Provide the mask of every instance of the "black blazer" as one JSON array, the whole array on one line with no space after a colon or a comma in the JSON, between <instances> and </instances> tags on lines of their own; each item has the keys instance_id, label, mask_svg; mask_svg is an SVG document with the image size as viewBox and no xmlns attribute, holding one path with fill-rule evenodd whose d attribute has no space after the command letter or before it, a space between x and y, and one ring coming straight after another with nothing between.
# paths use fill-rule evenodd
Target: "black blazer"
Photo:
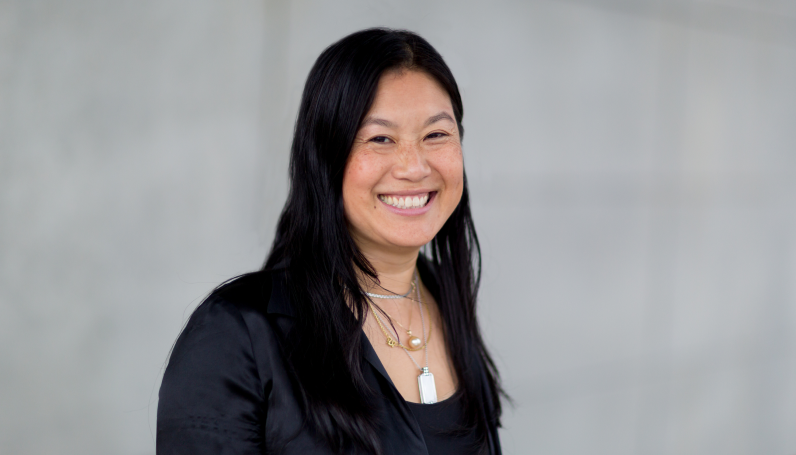
<instances>
[{"instance_id":1,"label":"black blazer","mask_svg":"<svg viewBox=\"0 0 796 455\"><path fill-rule=\"evenodd\" d=\"M287 454L332 454L331 450L303 424L302 411L294 395L278 343L292 326L294 315L288 296L283 272L257 272L238 279L216 291L196 309L174 347L160 388L157 415L157 451L158 455L187 454L197 455L282 453ZM364 360L371 366L363 368L366 380L373 389L381 392L376 407L378 421L390 423L379 428L384 454L428 454L421 430L407 403L394 386L364 333L362 337ZM490 454L501 454L497 428L489 428ZM482 394L489 411L493 406L485 389Z\"/></svg>"}]
</instances>

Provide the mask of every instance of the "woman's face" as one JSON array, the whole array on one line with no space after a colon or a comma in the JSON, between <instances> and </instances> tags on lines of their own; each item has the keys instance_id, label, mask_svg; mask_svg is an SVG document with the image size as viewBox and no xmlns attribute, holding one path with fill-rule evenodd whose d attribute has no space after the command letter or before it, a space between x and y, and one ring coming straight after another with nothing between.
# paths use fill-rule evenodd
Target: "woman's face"
<instances>
[{"instance_id":1,"label":"woman's face","mask_svg":"<svg viewBox=\"0 0 796 455\"><path fill-rule=\"evenodd\" d=\"M343 181L343 201L350 232L363 252L388 251L402 251L419 248L433 239L459 203L463 188L463 163L459 133L448 94L432 77L422 72L404 70L388 72L381 77L373 104L359 130L346 165Z\"/></svg>"}]
</instances>

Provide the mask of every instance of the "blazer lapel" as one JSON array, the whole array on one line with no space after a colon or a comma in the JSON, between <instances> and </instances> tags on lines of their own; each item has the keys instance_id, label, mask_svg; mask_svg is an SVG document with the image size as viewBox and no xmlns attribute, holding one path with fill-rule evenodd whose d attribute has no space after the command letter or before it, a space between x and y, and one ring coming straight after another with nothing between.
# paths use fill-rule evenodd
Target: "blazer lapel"
<instances>
[{"instance_id":1,"label":"blazer lapel","mask_svg":"<svg viewBox=\"0 0 796 455\"><path fill-rule=\"evenodd\" d=\"M391 380L379 358L371 344L367 336L362 331L361 338L362 347L365 359L394 387L394 385Z\"/></svg>"}]
</instances>

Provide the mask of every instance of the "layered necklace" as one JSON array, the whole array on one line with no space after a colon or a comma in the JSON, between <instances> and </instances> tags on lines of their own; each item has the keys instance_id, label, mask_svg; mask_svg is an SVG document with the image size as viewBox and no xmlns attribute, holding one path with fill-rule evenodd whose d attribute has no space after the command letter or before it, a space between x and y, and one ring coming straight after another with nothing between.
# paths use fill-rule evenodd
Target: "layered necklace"
<instances>
[{"instance_id":1,"label":"layered necklace","mask_svg":"<svg viewBox=\"0 0 796 455\"><path fill-rule=\"evenodd\" d=\"M404 350L411 360L420 371L418 378L418 385L422 404L432 404L437 402L437 397L433 373L429 372L428 361L428 353L427 346L431 333L431 319L427 304L425 309L429 319L429 329L427 334L426 330L425 319L423 313L423 304L420 289L416 284L417 278L417 272L415 272L412 283L412 287L406 294L402 295L395 294L385 295L366 293L367 297L376 298L391 299L404 298L408 297L412 291L416 291L417 300L421 318L423 340L413 336L411 330L404 327L396 320L401 327L406 330L409 337L408 342L410 346L406 346L400 342L400 338L396 330L394 339L392 332L388 332L374 308L371 299L368 299L368 305L387 341L388 346L392 347L399 346ZM416 361L409 351L415 351L424 349L425 359L425 367L421 367ZM385 315L394 321L394 319L385 312Z\"/></svg>"},{"instance_id":2,"label":"layered necklace","mask_svg":"<svg viewBox=\"0 0 796 455\"><path fill-rule=\"evenodd\" d=\"M405 293L401 295L397 294L389 294L385 295L367 292L365 292L366 295L373 298L386 299L396 299L407 298L415 289L416 284L414 277L411 285L410 290Z\"/></svg>"}]
</instances>

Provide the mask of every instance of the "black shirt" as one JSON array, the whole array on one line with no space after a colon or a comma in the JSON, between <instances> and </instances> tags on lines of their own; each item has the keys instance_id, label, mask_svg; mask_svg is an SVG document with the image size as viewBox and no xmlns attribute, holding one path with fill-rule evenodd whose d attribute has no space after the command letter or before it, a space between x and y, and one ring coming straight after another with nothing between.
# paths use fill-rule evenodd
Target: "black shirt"
<instances>
[{"instance_id":1,"label":"black shirt","mask_svg":"<svg viewBox=\"0 0 796 455\"><path fill-rule=\"evenodd\" d=\"M285 274L277 272L257 272L238 279L214 292L195 311L175 344L160 387L157 423L157 451L158 455L185 454L199 455L222 454L332 454L331 450L304 424L302 410L294 394L279 344L294 323L294 314L288 298ZM429 453L421 426L407 403L394 386L369 341L363 333L363 375L371 388L380 392L374 404L376 421L391 423L377 427L385 455L414 454L425 455ZM492 425L488 430L489 454L501 454L496 427ZM488 416L492 407L482 366L481 396ZM433 279L423 275L424 281Z\"/></svg>"},{"instance_id":2,"label":"black shirt","mask_svg":"<svg viewBox=\"0 0 796 455\"><path fill-rule=\"evenodd\" d=\"M461 394L457 392L449 398L440 402L432 404L408 403L411 410L421 428L429 455L468 455L477 453L477 435L471 431L463 430L464 424Z\"/></svg>"}]
</instances>

